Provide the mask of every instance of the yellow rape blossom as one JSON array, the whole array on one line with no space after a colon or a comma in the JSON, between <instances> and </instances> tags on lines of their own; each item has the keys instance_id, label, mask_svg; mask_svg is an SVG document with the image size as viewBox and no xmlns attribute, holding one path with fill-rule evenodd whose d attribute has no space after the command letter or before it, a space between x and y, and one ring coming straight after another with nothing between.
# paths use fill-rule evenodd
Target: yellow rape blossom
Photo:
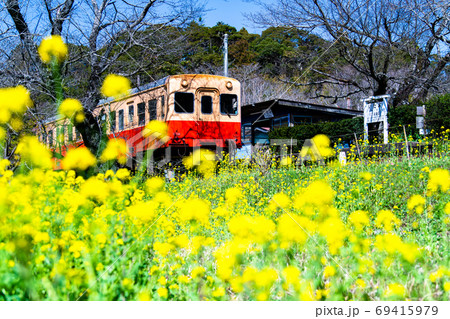
<instances>
[{"instance_id":1,"label":"yellow rape blossom","mask_svg":"<svg viewBox=\"0 0 450 319\"><path fill-rule=\"evenodd\" d=\"M81 186L80 191L81 195L88 199L94 200L100 203L101 203L105 202L109 195L109 189L108 185L104 182L99 180L94 177L91 177Z\"/></svg>"},{"instance_id":2,"label":"yellow rape blossom","mask_svg":"<svg viewBox=\"0 0 450 319\"><path fill-rule=\"evenodd\" d=\"M11 118L13 114L22 115L29 107L33 106L33 102L30 97L28 90L24 87L19 85L15 87L0 88L0 124L8 122Z\"/></svg>"},{"instance_id":3,"label":"yellow rape blossom","mask_svg":"<svg viewBox=\"0 0 450 319\"><path fill-rule=\"evenodd\" d=\"M355 228L358 232L362 230L364 226L368 226L370 222L368 214L366 211L358 210L349 215L348 220Z\"/></svg>"},{"instance_id":4,"label":"yellow rape blossom","mask_svg":"<svg viewBox=\"0 0 450 319\"><path fill-rule=\"evenodd\" d=\"M120 168L122 169L118 169L115 175L117 179L122 180L120 181L125 181L129 179L130 177L130 172L129 170L125 168Z\"/></svg>"},{"instance_id":5,"label":"yellow rape blossom","mask_svg":"<svg viewBox=\"0 0 450 319\"><path fill-rule=\"evenodd\" d=\"M127 160L127 158L128 148L125 140L123 139L110 139L107 143L106 147L102 153L100 159L103 163L104 162L111 160L116 160L121 164L125 164Z\"/></svg>"},{"instance_id":6,"label":"yellow rape blossom","mask_svg":"<svg viewBox=\"0 0 450 319\"><path fill-rule=\"evenodd\" d=\"M231 219L228 224L229 231L235 236L241 239L247 239L259 243L264 243L270 241L274 237L275 233L275 225L272 221L267 218L263 216L258 216L254 217L242 215L243 216L236 216Z\"/></svg>"},{"instance_id":7,"label":"yellow rape blossom","mask_svg":"<svg viewBox=\"0 0 450 319\"><path fill-rule=\"evenodd\" d=\"M401 223L400 219L397 218L391 211L387 210L380 210L375 221L375 225L379 228L383 227L388 232L392 230L394 226L399 226Z\"/></svg>"},{"instance_id":8,"label":"yellow rape blossom","mask_svg":"<svg viewBox=\"0 0 450 319\"><path fill-rule=\"evenodd\" d=\"M213 290L215 291L212 292L212 296L218 298L223 297L225 294L225 288L221 287L219 287Z\"/></svg>"},{"instance_id":9,"label":"yellow rape blossom","mask_svg":"<svg viewBox=\"0 0 450 319\"><path fill-rule=\"evenodd\" d=\"M144 138L151 137L152 139L161 140L163 143L167 141L169 137L168 136L168 125L164 122L156 120L152 120L145 126L142 132L142 134Z\"/></svg>"},{"instance_id":10,"label":"yellow rape blossom","mask_svg":"<svg viewBox=\"0 0 450 319\"><path fill-rule=\"evenodd\" d=\"M398 283L391 283L393 284L389 284L387 288L384 291L383 296L386 298L404 298L406 293L406 290L404 286Z\"/></svg>"},{"instance_id":11,"label":"yellow rape blossom","mask_svg":"<svg viewBox=\"0 0 450 319\"><path fill-rule=\"evenodd\" d=\"M146 189L149 194L154 194L161 190L165 189L164 188L165 183L163 178L159 177L150 177L152 178L148 178L145 183Z\"/></svg>"},{"instance_id":12,"label":"yellow rape blossom","mask_svg":"<svg viewBox=\"0 0 450 319\"><path fill-rule=\"evenodd\" d=\"M449 170L437 168L438 169L433 170L429 175L429 180L427 185L428 193L429 195L438 191L447 192L450 188L450 174Z\"/></svg>"},{"instance_id":13,"label":"yellow rape blossom","mask_svg":"<svg viewBox=\"0 0 450 319\"><path fill-rule=\"evenodd\" d=\"M418 214L422 214L424 210L425 200L421 195L413 195L408 199L407 206L408 210L411 211L416 210L414 211Z\"/></svg>"},{"instance_id":14,"label":"yellow rape blossom","mask_svg":"<svg viewBox=\"0 0 450 319\"><path fill-rule=\"evenodd\" d=\"M274 211L278 208L280 208L283 210L289 207L290 203L291 202L289 197L285 194L281 192L279 193L277 193L274 195L269 203L269 210Z\"/></svg>"},{"instance_id":15,"label":"yellow rape blossom","mask_svg":"<svg viewBox=\"0 0 450 319\"><path fill-rule=\"evenodd\" d=\"M209 150L205 149L197 149L189 156L183 158L183 163L186 168L190 170L194 168L197 172L205 177L210 177L214 174L217 162L215 153Z\"/></svg>"},{"instance_id":16,"label":"yellow rape blossom","mask_svg":"<svg viewBox=\"0 0 450 319\"><path fill-rule=\"evenodd\" d=\"M196 198L192 198L194 199L189 199L182 202L178 203L180 220L184 222L197 222L203 225L207 225L209 221L210 209L210 203L202 199Z\"/></svg>"},{"instance_id":17,"label":"yellow rape blossom","mask_svg":"<svg viewBox=\"0 0 450 319\"><path fill-rule=\"evenodd\" d=\"M323 274L325 278L329 278L335 275L336 274L336 270L334 266L328 265L330 266L326 266L324 270Z\"/></svg>"},{"instance_id":18,"label":"yellow rape blossom","mask_svg":"<svg viewBox=\"0 0 450 319\"><path fill-rule=\"evenodd\" d=\"M35 136L24 136L20 141L17 147L17 153L21 155L22 161L34 167L45 169L50 169L53 165L52 166L51 154L49 150L42 144L39 141Z\"/></svg>"},{"instance_id":19,"label":"yellow rape blossom","mask_svg":"<svg viewBox=\"0 0 450 319\"><path fill-rule=\"evenodd\" d=\"M361 172L359 175L361 178L367 181L369 181L373 178L373 174L372 174L369 172Z\"/></svg>"},{"instance_id":20,"label":"yellow rape blossom","mask_svg":"<svg viewBox=\"0 0 450 319\"><path fill-rule=\"evenodd\" d=\"M73 119L75 120L75 122L79 123L83 122L85 117L82 104L79 100L71 98L66 98L60 105L58 109L59 114L64 118Z\"/></svg>"},{"instance_id":21,"label":"yellow rape blossom","mask_svg":"<svg viewBox=\"0 0 450 319\"><path fill-rule=\"evenodd\" d=\"M96 159L89 150L85 147L82 147L69 150L66 155L62 161L61 165L64 170L85 170L92 166L96 165Z\"/></svg>"},{"instance_id":22,"label":"yellow rape blossom","mask_svg":"<svg viewBox=\"0 0 450 319\"><path fill-rule=\"evenodd\" d=\"M57 35L53 35L43 39L40 44L38 50L39 55L42 61L47 64L51 62L53 58L59 63L63 62L67 58L68 52L68 47L64 42L61 36Z\"/></svg>"},{"instance_id":23,"label":"yellow rape blossom","mask_svg":"<svg viewBox=\"0 0 450 319\"><path fill-rule=\"evenodd\" d=\"M131 88L131 84L130 80L123 76L113 74L109 74L105 79L101 88L101 92L104 96L118 98L127 94L128 94Z\"/></svg>"},{"instance_id":24,"label":"yellow rape blossom","mask_svg":"<svg viewBox=\"0 0 450 319\"><path fill-rule=\"evenodd\" d=\"M205 268L200 266L196 266L198 267L193 268L191 272L191 277L194 278L198 278L203 276L205 272Z\"/></svg>"},{"instance_id":25,"label":"yellow rape blossom","mask_svg":"<svg viewBox=\"0 0 450 319\"><path fill-rule=\"evenodd\" d=\"M163 287L161 287L157 289L157 293L161 298L166 299L167 299L168 295L168 289Z\"/></svg>"}]
</instances>

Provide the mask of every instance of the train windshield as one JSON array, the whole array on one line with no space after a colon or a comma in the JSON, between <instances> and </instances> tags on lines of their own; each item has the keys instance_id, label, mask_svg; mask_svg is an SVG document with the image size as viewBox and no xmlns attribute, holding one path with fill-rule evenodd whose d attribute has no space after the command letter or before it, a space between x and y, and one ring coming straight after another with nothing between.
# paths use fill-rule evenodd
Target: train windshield
<instances>
[{"instance_id":1,"label":"train windshield","mask_svg":"<svg viewBox=\"0 0 450 319\"><path fill-rule=\"evenodd\" d=\"M221 94L220 97L220 111L222 114L233 115L237 115L238 113L238 102L237 95L233 94Z\"/></svg>"},{"instance_id":2,"label":"train windshield","mask_svg":"<svg viewBox=\"0 0 450 319\"><path fill-rule=\"evenodd\" d=\"M212 100L212 96L209 96L205 95L201 97L201 110L203 114L211 114L212 112L213 104Z\"/></svg>"},{"instance_id":3,"label":"train windshield","mask_svg":"<svg viewBox=\"0 0 450 319\"><path fill-rule=\"evenodd\" d=\"M191 93L177 92L175 94L175 112L180 113L193 113L194 111L194 94Z\"/></svg>"}]
</instances>

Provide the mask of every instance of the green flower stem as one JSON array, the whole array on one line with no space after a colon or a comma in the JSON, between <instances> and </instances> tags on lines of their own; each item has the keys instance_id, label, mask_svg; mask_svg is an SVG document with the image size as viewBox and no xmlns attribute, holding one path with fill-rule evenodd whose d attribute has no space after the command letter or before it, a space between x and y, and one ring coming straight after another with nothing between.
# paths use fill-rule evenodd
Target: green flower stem
<instances>
[{"instance_id":1,"label":"green flower stem","mask_svg":"<svg viewBox=\"0 0 450 319\"><path fill-rule=\"evenodd\" d=\"M54 87L54 91L56 95L56 104L58 108L60 104L61 104L64 98L63 87L62 83L61 68L60 63L58 63L57 59L53 57L50 66L52 74L53 85Z\"/></svg>"}]
</instances>

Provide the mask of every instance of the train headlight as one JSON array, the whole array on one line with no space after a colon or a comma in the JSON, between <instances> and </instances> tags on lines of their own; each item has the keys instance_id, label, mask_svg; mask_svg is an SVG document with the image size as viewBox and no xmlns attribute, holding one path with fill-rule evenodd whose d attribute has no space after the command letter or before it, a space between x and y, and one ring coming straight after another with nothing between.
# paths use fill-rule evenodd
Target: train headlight
<instances>
[{"instance_id":1,"label":"train headlight","mask_svg":"<svg viewBox=\"0 0 450 319\"><path fill-rule=\"evenodd\" d=\"M229 80L226 84L227 89L231 90L233 87L232 83L231 83Z\"/></svg>"},{"instance_id":2,"label":"train headlight","mask_svg":"<svg viewBox=\"0 0 450 319\"><path fill-rule=\"evenodd\" d=\"M182 87L186 88L188 85L188 81L187 80L183 80L181 84L182 86Z\"/></svg>"}]
</instances>

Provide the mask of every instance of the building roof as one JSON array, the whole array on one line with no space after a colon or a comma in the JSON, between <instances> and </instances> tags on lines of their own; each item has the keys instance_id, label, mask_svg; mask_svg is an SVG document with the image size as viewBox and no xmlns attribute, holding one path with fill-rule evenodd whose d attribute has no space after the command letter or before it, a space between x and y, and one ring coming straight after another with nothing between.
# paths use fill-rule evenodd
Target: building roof
<instances>
[{"instance_id":1,"label":"building roof","mask_svg":"<svg viewBox=\"0 0 450 319\"><path fill-rule=\"evenodd\" d=\"M168 78L168 76L165 77L160 79L140 86L138 87L132 88L127 96L130 96L138 93L144 91L148 90L152 88L156 88L157 87L165 84ZM115 98L111 97L109 98L103 99L99 101L98 106L114 101Z\"/></svg>"},{"instance_id":2,"label":"building roof","mask_svg":"<svg viewBox=\"0 0 450 319\"><path fill-rule=\"evenodd\" d=\"M262 114L268 110L274 108L285 107L307 109L333 114L340 114L352 116L363 116L363 111L354 110L332 106L327 106L323 105L290 100L280 99L273 99L275 100L270 100L247 105L241 107L242 116L248 116Z\"/></svg>"}]
</instances>

